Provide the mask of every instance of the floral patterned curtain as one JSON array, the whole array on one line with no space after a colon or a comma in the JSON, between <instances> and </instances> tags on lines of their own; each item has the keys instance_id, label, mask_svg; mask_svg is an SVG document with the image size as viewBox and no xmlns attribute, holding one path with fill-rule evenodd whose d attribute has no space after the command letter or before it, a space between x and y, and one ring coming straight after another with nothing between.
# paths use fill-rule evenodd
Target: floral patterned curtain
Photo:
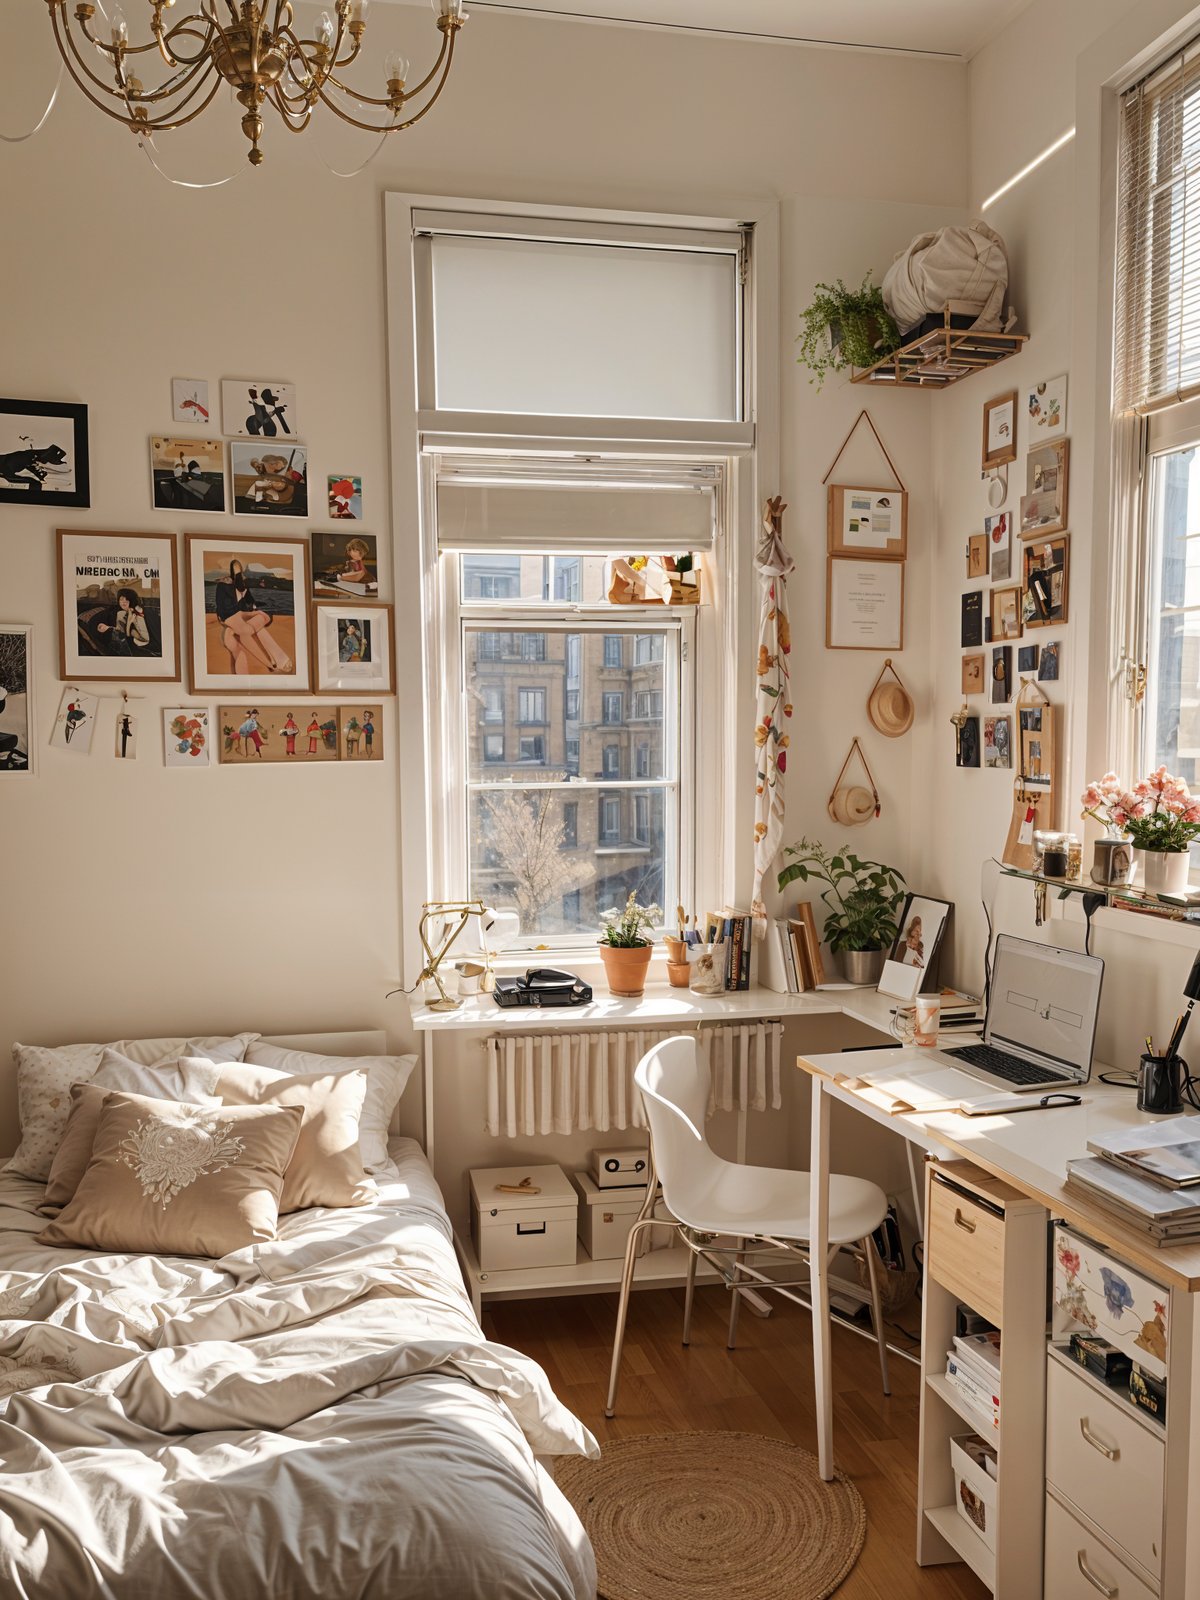
<instances>
[{"instance_id":1,"label":"floral patterned curtain","mask_svg":"<svg viewBox=\"0 0 1200 1600\"><path fill-rule=\"evenodd\" d=\"M786 578L795 568L782 540L782 516L787 507L777 495L765 504L755 561L761 587L760 619L757 651L755 740L757 768L754 836L755 854L752 907L756 938L765 935L766 912L762 891L763 878L775 859L782 837L784 818L784 781L790 737L785 728L792 715L789 662L791 642L786 596Z\"/></svg>"}]
</instances>

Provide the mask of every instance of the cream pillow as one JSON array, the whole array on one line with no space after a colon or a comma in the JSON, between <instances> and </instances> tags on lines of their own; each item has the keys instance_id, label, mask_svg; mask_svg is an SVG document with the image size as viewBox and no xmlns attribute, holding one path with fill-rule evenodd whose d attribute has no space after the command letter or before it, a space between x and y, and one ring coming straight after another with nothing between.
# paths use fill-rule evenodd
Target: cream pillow
<instances>
[{"instance_id":1,"label":"cream pillow","mask_svg":"<svg viewBox=\"0 0 1200 1600\"><path fill-rule=\"evenodd\" d=\"M215 1090L225 1104L275 1104L301 1107L303 1117L300 1133L285 1178L279 1205L280 1214L316 1206L345 1207L367 1204L378 1192L365 1172L359 1146L360 1120L369 1079L365 1070L283 1077L272 1069L244 1063L221 1068Z\"/></svg>"},{"instance_id":2,"label":"cream pillow","mask_svg":"<svg viewBox=\"0 0 1200 1600\"><path fill-rule=\"evenodd\" d=\"M94 1138L92 1158L69 1205L37 1237L37 1243L91 1248L105 1252L140 1252L219 1259L235 1250L274 1239L284 1175L299 1133L303 1112L296 1106L242 1106L213 1109L111 1091L104 1098Z\"/></svg>"},{"instance_id":3,"label":"cream pillow","mask_svg":"<svg viewBox=\"0 0 1200 1600\"><path fill-rule=\"evenodd\" d=\"M197 1083L211 1090L223 1068L202 1058L191 1058L154 1067L141 1067L111 1049L104 1050L102 1064L91 1080L71 1085L71 1104L61 1143L50 1168L45 1198L38 1210L51 1214L71 1200L90 1160L94 1138L107 1092L118 1090L176 1102L219 1107L222 1101L213 1094L197 1090Z\"/></svg>"},{"instance_id":4,"label":"cream pillow","mask_svg":"<svg viewBox=\"0 0 1200 1600\"><path fill-rule=\"evenodd\" d=\"M200 1038L121 1041L114 1045L90 1044L44 1047L14 1044L21 1142L3 1170L45 1182L63 1135L70 1108L70 1087L76 1081L90 1081L100 1067L105 1050L112 1049L141 1066L175 1060L183 1054L227 1063L244 1059L248 1044L259 1035L247 1032L232 1037L222 1036Z\"/></svg>"},{"instance_id":5,"label":"cream pillow","mask_svg":"<svg viewBox=\"0 0 1200 1600\"><path fill-rule=\"evenodd\" d=\"M368 1076L367 1089L359 1129L359 1144L364 1168L368 1173L391 1169L386 1140L392 1115L417 1061L416 1055L334 1057L272 1045L258 1037L251 1042L243 1058L247 1064L270 1068L284 1075L310 1075L365 1070Z\"/></svg>"}]
</instances>

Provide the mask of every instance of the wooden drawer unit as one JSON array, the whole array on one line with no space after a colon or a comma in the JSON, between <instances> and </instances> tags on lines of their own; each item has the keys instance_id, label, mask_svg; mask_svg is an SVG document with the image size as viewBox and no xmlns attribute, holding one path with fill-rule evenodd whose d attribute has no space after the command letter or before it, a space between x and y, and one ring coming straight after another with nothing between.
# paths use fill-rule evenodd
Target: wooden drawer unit
<instances>
[{"instance_id":1,"label":"wooden drawer unit","mask_svg":"<svg viewBox=\"0 0 1200 1600\"><path fill-rule=\"evenodd\" d=\"M1152 1423L1144 1423L1127 1403L1108 1398L1055 1359L1047 1360L1046 1481L1109 1535L1110 1539L1150 1572L1158 1574L1161 1564L1164 1478L1164 1439Z\"/></svg>"},{"instance_id":2,"label":"wooden drawer unit","mask_svg":"<svg viewBox=\"0 0 1200 1600\"><path fill-rule=\"evenodd\" d=\"M1046 1501L1044 1595L1047 1600L1105 1600L1155 1600L1156 1592L1131 1570L1111 1549L1083 1526L1054 1498L1048 1495Z\"/></svg>"},{"instance_id":3,"label":"wooden drawer unit","mask_svg":"<svg viewBox=\"0 0 1200 1600\"><path fill-rule=\"evenodd\" d=\"M954 1163L935 1170L930 1188L930 1208L927 1223L927 1258L931 1272L943 1286L998 1326L1003 1322L1002 1294L1004 1278L1005 1227L1003 1206L981 1192L959 1180L952 1170ZM939 1181L940 1171L946 1172L950 1182Z\"/></svg>"}]
</instances>

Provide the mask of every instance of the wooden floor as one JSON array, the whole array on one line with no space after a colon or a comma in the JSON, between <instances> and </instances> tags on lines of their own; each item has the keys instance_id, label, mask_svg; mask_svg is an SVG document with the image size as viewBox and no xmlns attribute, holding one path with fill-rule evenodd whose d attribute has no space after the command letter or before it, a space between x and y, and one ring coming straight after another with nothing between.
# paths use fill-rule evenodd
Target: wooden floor
<instances>
[{"instance_id":1,"label":"wooden floor","mask_svg":"<svg viewBox=\"0 0 1200 1600\"><path fill-rule=\"evenodd\" d=\"M815 1453L810 1319L806 1311L776 1297L769 1320L741 1311L738 1351L727 1352L725 1341L728 1301L723 1289L698 1289L690 1348L681 1346L682 1290L640 1290L632 1296L617 1417L608 1422L603 1414L615 1317L616 1294L495 1303L484 1311L488 1336L530 1354L544 1366L557 1393L603 1442L632 1434L711 1429L756 1432L790 1440ZM835 1390L835 1459L859 1488L867 1508L868 1534L863 1555L837 1594L840 1600L987 1600L988 1592L965 1565L920 1569L915 1565L915 1490L918 1432L918 1374L915 1365L893 1355L891 1399L882 1396L875 1344L842 1329L835 1329L833 1343Z\"/></svg>"}]
</instances>

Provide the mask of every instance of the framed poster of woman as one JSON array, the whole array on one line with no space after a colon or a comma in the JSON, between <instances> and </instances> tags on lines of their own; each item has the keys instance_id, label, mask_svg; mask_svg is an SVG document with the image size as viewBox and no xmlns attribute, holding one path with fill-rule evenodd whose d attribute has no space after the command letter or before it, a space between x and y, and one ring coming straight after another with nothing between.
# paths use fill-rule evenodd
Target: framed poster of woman
<instances>
[{"instance_id":1,"label":"framed poster of woman","mask_svg":"<svg viewBox=\"0 0 1200 1600\"><path fill-rule=\"evenodd\" d=\"M309 690L312 681L307 599L310 585L308 542L302 538L246 539L188 534L186 542L186 567L191 628L191 685L194 693L246 690L253 681L255 697Z\"/></svg>"}]
</instances>

